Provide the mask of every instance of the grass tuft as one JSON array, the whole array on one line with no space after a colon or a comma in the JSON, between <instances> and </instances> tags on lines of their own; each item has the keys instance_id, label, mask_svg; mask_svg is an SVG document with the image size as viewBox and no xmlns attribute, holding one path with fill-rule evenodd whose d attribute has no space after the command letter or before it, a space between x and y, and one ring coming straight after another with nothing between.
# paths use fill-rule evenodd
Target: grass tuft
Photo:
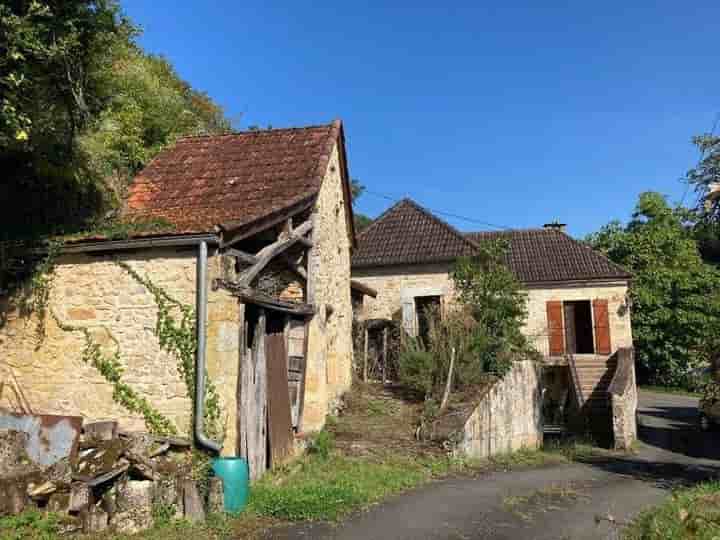
<instances>
[{"instance_id":1,"label":"grass tuft","mask_svg":"<svg viewBox=\"0 0 720 540\"><path fill-rule=\"evenodd\" d=\"M702 484L697 486L676 491L664 504L643 512L625 529L623 537L627 540L713 540L720 538L720 482L715 481Z\"/></svg>"}]
</instances>

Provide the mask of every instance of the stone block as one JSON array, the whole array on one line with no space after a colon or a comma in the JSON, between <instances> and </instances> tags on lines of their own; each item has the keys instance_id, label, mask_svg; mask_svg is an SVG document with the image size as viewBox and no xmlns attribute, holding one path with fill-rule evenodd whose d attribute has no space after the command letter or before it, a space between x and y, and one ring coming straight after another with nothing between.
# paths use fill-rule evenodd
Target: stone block
<instances>
[{"instance_id":1,"label":"stone block","mask_svg":"<svg viewBox=\"0 0 720 540\"><path fill-rule=\"evenodd\" d=\"M89 507L92 502L92 493L90 488L85 482L74 482L71 486L70 496L68 508L69 512L79 512Z\"/></svg>"},{"instance_id":2,"label":"stone block","mask_svg":"<svg viewBox=\"0 0 720 540\"><path fill-rule=\"evenodd\" d=\"M224 512L224 504L223 481L220 477L212 477L210 480L208 496L208 513L220 513Z\"/></svg>"},{"instance_id":3,"label":"stone block","mask_svg":"<svg viewBox=\"0 0 720 540\"><path fill-rule=\"evenodd\" d=\"M76 321L81 321L92 320L96 319L96 313L94 309L84 308L71 308L67 310L67 315L69 319Z\"/></svg>"},{"instance_id":4,"label":"stone block","mask_svg":"<svg viewBox=\"0 0 720 540\"><path fill-rule=\"evenodd\" d=\"M0 476L8 475L15 472L19 472L28 465L30 461L25 449L28 442L28 434L18 431L3 428L0 432Z\"/></svg>"},{"instance_id":5,"label":"stone block","mask_svg":"<svg viewBox=\"0 0 720 540\"><path fill-rule=\"evenodd\" d=\"M26 483L20 479L14 477L0 479L0 516L19 514L27 508L31 503L26 491Z\"/></svg>"},{"instance_id":6,"label":"stone block","mask_svg":"<svg viewBox=\"0 0 720 540\"><path fill-rule=\"evenodd\" d=\"M127 481L118 485L117 494L117 512L111 517L110 522L111 527L119 532L131 534L144 530L152 526L153 521L152 514L152 504L153 482L149 481Z\"/></svg>"},{"instance_id":7,"label":"stone block","mask_svg":"<svg viewBox=\"0 0 720 540\"><path fill-rule=\"evenodd\" d=\"M192 523L204 522L205 518L205 512L203 504L196 482L191 479L186 479L182 481L183 489L184 514L186 519Z\"/></svg>"},{"instance_id":8,"label":"stone block","mask_svg":"<svg viewBox=\"0 0 720 540\"><path fill-rule=\"evenodd\" d=\"M92 506L82 515L83 525L83 532L86 534L101 532L107 530L109 525L109 517L107 513L97 506Z\"/></svg>"}]
</instances>

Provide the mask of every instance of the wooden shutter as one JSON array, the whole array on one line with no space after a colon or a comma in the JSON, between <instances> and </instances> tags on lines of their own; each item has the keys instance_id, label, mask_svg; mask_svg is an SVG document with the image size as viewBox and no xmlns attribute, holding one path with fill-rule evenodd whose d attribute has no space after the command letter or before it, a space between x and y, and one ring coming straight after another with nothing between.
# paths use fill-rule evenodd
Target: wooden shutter
<instances>
[{"instance_id":1,"label":"wooden shutter","mask_svg":"<svg viewBox=\"0 0 720 540\"><path fill-rule=\"evenodd\" d=\"M305 369L305 336L306 332L305 321L291 318L288 322L287 329L288 376L288 390L290 399L292 423L293 427L298 428L302 396L302 385Z\"/></svg>"},{"instance_id":2,"label":"wooden shutter","mask_svg":"<svg viewBox=\"0 0 720 540\"><path fill-rule=\"evenodd\" d=\"M611 341L608 311L608 301L605 299L597 299L593 301L593 314L595 330L596 354L611 355Z\"/></svg>"},{"instance_id":3,"label":"wooden shutter","mask_svg":"<svg viewBox=\"0 0 720 540\"><path fill-rule=\"evenodd\" d=\"M563 309L561 301L550 301L546 302L548 329L549 345L549 355L554 356L563 355L565 351L564 341L563 318Z\"/></svg>"},{"instance_id":4,"label":"wooden shutter","mask_svg":"<svg viewBox=\"0 0 720 540\"><path fill-rule=\"evenodd\" d=\"M402 298L402 322L405 332L410 336L414 337L417 335L415 305L414 298Z\"/></svg>"}]
</instances>

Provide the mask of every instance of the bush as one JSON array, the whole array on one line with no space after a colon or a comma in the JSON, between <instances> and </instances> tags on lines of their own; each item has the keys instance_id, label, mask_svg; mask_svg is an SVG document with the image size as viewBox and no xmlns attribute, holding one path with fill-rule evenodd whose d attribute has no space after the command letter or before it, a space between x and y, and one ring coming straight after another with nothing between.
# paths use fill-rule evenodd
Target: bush
<instances>
[{"instance_id":1,"label":"bush","mask_svg":"<svg viewBox=\"0 0 720 540\"><path fill-rule=\"evenodd\" d=\"M482 246L479 257L461 259L456 263L452 276L458 295L458 302L443 313L436 309L424 313L428 331L422 338L406 338L399 355L399 379L405 385L424 394L426 399L441 398L445 387L453 351L456 356L452 389L461 390L478 385L489 375L502 376L509 370L514 359L532 357L536 354L522 331L526 315L525 309L526 299L517 280L503 262L504 247L496 242Z\"/></svg>"}]
</instances>

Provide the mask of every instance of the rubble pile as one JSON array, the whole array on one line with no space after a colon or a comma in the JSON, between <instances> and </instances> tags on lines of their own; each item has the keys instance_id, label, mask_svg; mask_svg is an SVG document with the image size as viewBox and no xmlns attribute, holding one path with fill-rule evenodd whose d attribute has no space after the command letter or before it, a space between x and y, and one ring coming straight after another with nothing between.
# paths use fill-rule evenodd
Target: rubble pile
<instances>
[{"instance_id":1,"label":"rubble pile","mask_svg":"<svg viewBox=\"0 0 720 540\"><path fill-rule=\"evenodd\" d=\"M205 519L205 504L191 475L191 444L187 439L155 436L145 433L119 432L117 422L97 422L87 424L71 438L66 455L48 465L40 463L33 451L39 445L34 434L12 429L0 429L0 516L15 514L34 508L63 515L61 533L112 531L133 533L152 526L154 510L161 509L164 514L196 522ZM213 477L208 498L211 511L222 510L222 481Z\"/></svg>"}]
</instances>

